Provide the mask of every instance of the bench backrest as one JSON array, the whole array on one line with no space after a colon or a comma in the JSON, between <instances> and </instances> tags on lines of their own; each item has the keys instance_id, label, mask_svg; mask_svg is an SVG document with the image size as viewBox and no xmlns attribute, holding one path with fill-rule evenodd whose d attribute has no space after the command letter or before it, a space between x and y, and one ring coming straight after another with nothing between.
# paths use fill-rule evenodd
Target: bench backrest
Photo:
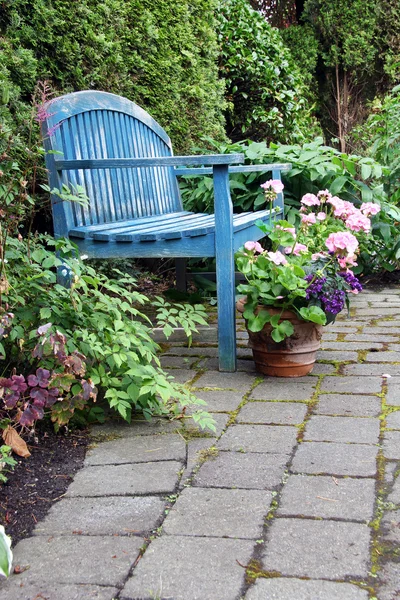
<instances>
[{"instance_id":1,"label":"bench backrest","mask_svg":"<svg viewBox=\"0 0 400 600\"><path fill-rule=\"evenodd\" d=\"M66 236L69 230L75 227L167 213L183 210L174 169L157 167L112 169L79 169L60 172L56 168L57 159L69 160L74 159L131 158L173 156L171 142L166 133L149 114L133 102L110 93L95 91L84 91L70 94L57 98L46 105L47 118L41 126L46 151L60 151L62 156L46 153L46 161L51 187L61 189L63 183L83 186L90 200L90 207L84 208L75 203L63 202L56 196L52 196L55 236Z\"/></svg>"}]
</instances>

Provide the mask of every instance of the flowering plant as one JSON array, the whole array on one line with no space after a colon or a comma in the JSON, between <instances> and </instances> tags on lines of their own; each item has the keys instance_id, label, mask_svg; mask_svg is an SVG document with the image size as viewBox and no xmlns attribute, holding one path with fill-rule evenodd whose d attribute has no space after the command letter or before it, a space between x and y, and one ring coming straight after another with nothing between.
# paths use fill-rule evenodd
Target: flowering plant
<instances>
[{"instance_id":1,"label":"flowering plant","mask_svg":"<svg viewBox=\"0 0 400 600\"><path fill-rule=\"evenodd\" d=\"M364 203L358 209L351 203L330 194L327 189L316 194L307 194L301 199L300 223L297 229L288 221L280 220L268 225L258 221L259 228L269 237L271 248L266 251L259 242L248 241L236 256L237 267L246 279L246 283L238 286L238 292L246 295L244 315L250 331L259 332L267 322L272 326L272 337L277 343L294 333L291 321L280 319L285 310L293 310L301 319L323 325L334 321L338 313L349 306L349 296L361 292L362 286L350 268L357 265L356 259L360 241L367 238L371 228L371 218L381 210L376 203ZM283 189L280 181L271 180L262 185L265 190L266 199L271 202ZM279 309L277 315L259 306Z\"/></svg>"}]
</instances>

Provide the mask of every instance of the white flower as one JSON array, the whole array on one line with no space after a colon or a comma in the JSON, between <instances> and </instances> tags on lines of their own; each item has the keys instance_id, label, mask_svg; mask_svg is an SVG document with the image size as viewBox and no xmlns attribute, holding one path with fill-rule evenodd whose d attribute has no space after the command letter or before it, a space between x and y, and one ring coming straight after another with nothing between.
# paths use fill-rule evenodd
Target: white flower
<instances>
[{"instance_id":1,"label":"white flower","mask_svg":"<svg viewBox=\"0 0 400 600\"><path fill-rule=\"evenodd\" d=\"M86 254L82 255L81 255L80 259L83 261L88 259L89 258L88 255L84 255Z\"/></svg>"}]
</instances>

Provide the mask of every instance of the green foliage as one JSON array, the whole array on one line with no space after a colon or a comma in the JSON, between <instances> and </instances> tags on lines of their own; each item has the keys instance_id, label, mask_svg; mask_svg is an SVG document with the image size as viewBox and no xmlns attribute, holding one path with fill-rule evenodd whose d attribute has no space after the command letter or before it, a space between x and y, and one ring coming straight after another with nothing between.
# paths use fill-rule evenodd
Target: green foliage
<instances>
[{"instance_id":1,"label":"green foliage","mask_svg":"<svg viewBox=\"0 0 400 600\"><path fill-rule=\"evenodd\" d=\"M7 577L10 575L11 571L13 556L11 549L11 541L10 537L5 534L4 526L0 525L0 575Z\"/></svg>"},{"instance_id":2,"label":"green foliage","mask_svg":"<svg viewBox=\"0 0 400 600\"><path fill-rule=\"evenodd\" d=\"M217 49L213 11L216 0L169 1L163 0L82 0L72 3L65 0L54 0L50 3L45 0L7 0L1 4L0 26L0 82L8 86L10 114L16 114L21 99L29 103L36 79L50 79L58 91L65 92L87 89L99 89L123 95L143 106L168 131L178 152L188 151L203 133L224 138L222 111L224 107L222 82L218 82L216 61Z\"/></svg>"},{"instance_id":3,"label":"green foliage","mask_svg":"<svg viewBox=\"0 0 400 600\"><path fill-rule=\"evenodd\" d=\"M257 140L302 141L311 134L320 131L313 116L313 105L307 100L308 94L305 79L282 40L279 31L268 24L261 14L251 8L247 0L220 0L217 13L218 21L218 38L220 46L220 73L226 82L226 96L230 106L227 114L228 134L234 141L246 137Z\"/></svg>"},{"instance_id":4,"label":"green foliage","mask_svg":"<svg viewBox=\"0 0 400 600\"><path fill-rule=\"evenodd\" d=\"M377 13L375 0L319 0L306 0L303 18L311 22L319 40L323 58L325 65L331 67L339 65L346 71L359 70L372 73L377 52L375 41L377 31Z\"/></svg>"},{"instance_id":5,"label":"green foliage","mask_svg":"<svg viewBox=\"0 0 400 600\"><path fill-rule=\"evenodd\" d=\"M6 482L7 480L6 472L12 470L17 463L17 462L11 455L12 450L10 446L4 444L0 446L0 484Z\"/></svg>"},{"instance_id":6,"label":"green foliage","mask_svg":"<svg viewBox=\"0 0 400 600\"><path fill-rule=\"evenodd\" d=\"M200 304L190 305L192 304L176 304L173 306L161 297L156 297L152 304L157 308L157 325L163 328L164 335L168 339L173 332L174 328L179 326L182 327L188 339L188 345L190 348L192 341L192 335L194 332L198 333L197 325L207 325L207 313L205 307Z\"/></svg>"},{"instance_id":7,"label":"green foliage","mask_svg":"<svg viewBox=\"0 0 400 600\"><path fill-rule=\"evenodd\" d=\"M317 65L319 49L319 44L313 29L309 24L300 25L294 24L280 31L283 41L289 49L292 56L293 60L301 69L307 83L311 86L316 87L315 76Z\"/></svg>"},{"instance_id":8,"label":"green foliage","mask_svg":"<svg viewBox=\"0 0 400 600\"><path fill-rule=\"evenodd\" d=\"M13 238L8 241L4 270L7 286L3 286L2 301L12 308L14 317L11 330L3 341L9 369L15 367L19 373L29 365L36 365L36 352L32 353L37 341L37 329L44 323L50 323L55 331L66 338L66 350L72 354L77 352L85 358L86 376L91 383L100 389L109 403L123 418L129 421L133 411L140 412L148 419L154 414L178 414L188 404L205 404L200 400L196 399L185 387L177 383L160 368L157 354L158 347L150 336L149 321L139 309L148 299L135 290L133 279L116 270L118 280L97 274L95 270L77 258L77 248L69 242L61 240L56 242L50 238L39 237L26 242ZM54 250L61 254L66 266L72 270L72 288L67 289L56 283L55 268L60 267L60 259L55 256ZM63 415L72 414L69 398L62 408ZM57 387L62 388L62 381L57 381ZM202 410L198 417L202 426Z\"/></svg>"},{"instance_id":9,"label":"green foliage","mask_svg":"<svg viewBox=\"0 0 400 600\"><path fill-rule=\"evenodd\" d=\"M388 168L385 172L384 183L385 190L390 201L397 205L400 205L400 86L396 86L382 99L376 98L371 106L371 112L365 123L356 130L355 134L360 142L361 141L366 148L366 153Z\"/></svg>"},{"instance_id":10,"label":"green foliage","mask_svg":"<svg viewBox=\"0 0 400 600\"><path fill-rule=\"evenodd\" d=\"M292 169L283 173L285 202L288 220L294 224L302 195L327 189L333 194L352 202L357 206L364 202L378 202L382 209L373 226L373 234L368 243L368 248L362 245L357 271L366 273L383 269L394 270L400 258L400 235L398 225L400 218L400 211L394 204L389 202L385 193L382 178L389 172L372 158L346 154L324 144L322 138L316 138L314 141L300 145L267 144L247 141L234 144L223 144L207 139L208 144L220 153L239 152L245 153L245 164L282 163L291 163ZM270 173L244 173L230 175L230 182L233 204L236 212L264 208L268 207L259 184L270 178ZM193 207L199 211L211 211L213 206L212 179L206 176L182 177L181 188L184 205L189 210Z\"/></svg>"},{"instance_id":11,"label":"green foliage","mask_svg":"<svg viewBox=\"0 0 400 600\"><path fill-rule=\"evenodd\" d=\"M390 83L400 83L400 5L398 0L379 0L377 5L379 29L378 34L378 40L381 51L381 59L383 59L383 69Z\"/></svg>"}]
</instances>

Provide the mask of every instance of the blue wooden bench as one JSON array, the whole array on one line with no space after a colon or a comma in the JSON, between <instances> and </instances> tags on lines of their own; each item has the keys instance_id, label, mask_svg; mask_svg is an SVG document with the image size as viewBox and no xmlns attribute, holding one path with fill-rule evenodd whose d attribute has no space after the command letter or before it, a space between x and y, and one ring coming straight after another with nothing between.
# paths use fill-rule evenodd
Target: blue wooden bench
<instances>
[{"instance_id":1,"label":"blue wooden bench","mask_svg":"<svg viewBox=\"0 0 400 600\"><path fill-rule=\"evenodd\" d=\"M91 203L86 209L75 203L63 202L56 196L52 197L52 203L55 237L70 237L78 246L81 253L93 258L170 257L180 259L191 257L216 257L219 360L220 370L230 372L236 371L235 295L234 278L234 252L247 241L260 239L263 235L254 223L259 219L267 223L269 216L269 209L233 215L227 172L260 171L272 171L272 179L280 179L281 172L291 165L229 166L242 163L244 159L242 154L191 156L173 156L171 142L165 131L141 108L125 98L99 91L82 91L57 98L47 105L48 118L43 124L42 132L46 151L58 151L63 154L46 153L46 160L50 187L61 189L62 184L84 186ZM203 173L213 173L215 204L215 215L191 213L183 209L177 181L179 175L196 175ZM277 205L281 214L283 210L283 195L279 194Z\"/></svg>"}]
</instances>

